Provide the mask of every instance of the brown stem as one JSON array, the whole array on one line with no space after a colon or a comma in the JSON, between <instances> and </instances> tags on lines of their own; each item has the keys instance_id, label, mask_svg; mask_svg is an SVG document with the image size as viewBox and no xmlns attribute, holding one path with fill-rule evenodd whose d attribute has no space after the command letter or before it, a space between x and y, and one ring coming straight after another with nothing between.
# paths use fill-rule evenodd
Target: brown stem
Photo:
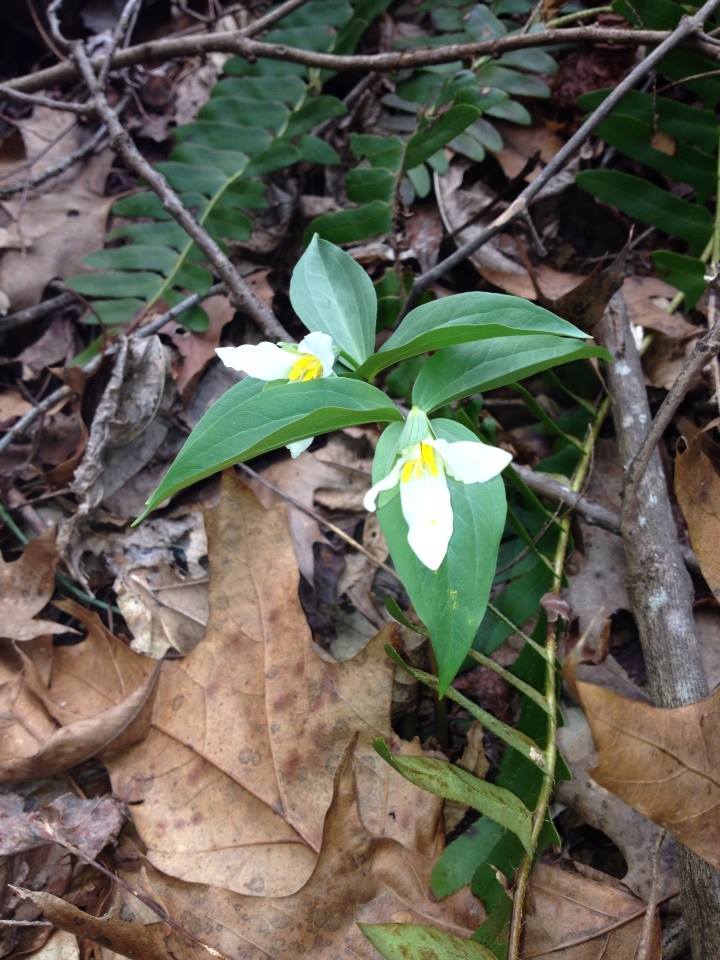
<instances>
[{"instance_id":1,"label":"brown stem","mask_svg":"<svg viewBox=\"0 0 720 960\"><path fill-rule=\"evenodd\" d=\"M117 51L112 60L112 68L117 69L144 63L149 64L165 62L169 60L218 52L239 55L251 60L261 57L298 63L313 67L336 71L385 72L471 59L482 56L498 56L509 51L570 43L596 43L626 47L661 44L677 31L638 30L600 27L589 25L501 37L494 40L374 54L344 55L317 52L281 45L252 40L248 35L248 29L210 34L199 33L146 42ZM77 79L80 71L73 62L66 62L8 81L5 86L28 93ZM696 31L692 28L677 39L697 51L715 60L720 57L720 48L691 34ZM91 61L94 68L102 65L103 57L96 57Z\"/></svg>"}]
</instances>

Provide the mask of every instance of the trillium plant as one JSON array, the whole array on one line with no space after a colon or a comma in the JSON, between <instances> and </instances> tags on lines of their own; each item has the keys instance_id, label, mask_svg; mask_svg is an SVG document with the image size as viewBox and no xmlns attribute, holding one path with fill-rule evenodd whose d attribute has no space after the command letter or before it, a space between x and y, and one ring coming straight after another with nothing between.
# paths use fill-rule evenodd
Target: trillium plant
<instances>
[{"instance_id":1,"label":"trillium plant","mask_svg":"<svg viewBox=\"0 0 720 960\"><path fill-rule=\"evenodd\" d=\"M141 519L179 491L218 471L286 445L293 457L301 455L318 435L359 424L383 425L373 461L372 483L363 503L368 511L376 511L395 567L416 612L429 633L438 667L440 694L452 682L473 643L486 610L507 515L502 472L512 460L510 452L491 445L455 418L454 402L515 381L559 364L603 354L579 329L537 305L517 297L479 292L458 294L428 302L408 312L376 352L377 298L372 280L347 252L315 236L293 271L290 288L291 305L308 332L298 343L259 343L217 349L221 361L244 376L205 413L148 502ZM429 355L414 383L411 410L406 414L382 389L382 370L418 355Z\"/></svg>"}]
</instances>

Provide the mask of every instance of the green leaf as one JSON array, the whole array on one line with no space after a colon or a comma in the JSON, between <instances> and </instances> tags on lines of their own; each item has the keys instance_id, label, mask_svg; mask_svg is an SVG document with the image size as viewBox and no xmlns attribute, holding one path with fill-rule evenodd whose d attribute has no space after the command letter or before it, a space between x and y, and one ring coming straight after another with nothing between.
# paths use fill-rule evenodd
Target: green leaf
<instances>
[{"instance_id":1,"label":"green leaf","mask_svg":"<svg viewBox=\"0 0 720 960\"><path fill-rule=\"evenodd\" d=\"M616 207L633 218L656 227L668 234L682 238L688 243L691 253L700 255L712 233L713 221L708 211L698 204L692 203L656 186L645 179L617 171L605 170L588 170L577 174L576 183L597 198Z\"/></svg>"},{"instance_id":2,"label":"green leaf","mask_svg":"<svg viewBox=\"0 0 720 960\"><path fill-rule=\"evenodd\" d=\"M400 172L404 150L403 140L396 136L384 137L368 134L352 134L350 140L351 149L354 155L359 158L367 158L372 167L383 167L395 173Z\"/></svg>"},{"instance_id":3,"label":"green leaf","mask_svg":"<svg viewBox=\"0 0 720 960\"><path fill-rule=\"evenodd\" d=\"M521 298L503 294L473 292L448 296L419 306L406 315L397 329L376 354L369 358L358 372L362 376L369 378L386 367L410 356L462 343L508 336L546 334L585 339L587 335L574 326L541 307Z\"/></svg>"},{"instance_id":4,"label":"green leaf","mask_svg":"<svg viewBox=\"0 0 720 960\"><path fill-rule=\"evenodd\" d=\"M375 335L377 304L375 289L365 270L345 251L316 235L293 270L290 286L290 299L294 309L308 330L326 332L355 364L360 364L372 353Z\"/></svg>"},{"instance_id":5,"label":"green leaf","mask_svg":"<svg viewBox=\"0 0 720 960\"><path fill-rule=\"evenodd\" d=\"M526 851L532 853L531 837L532 821L530 812L523 802L510 791L480 779L462 768L442 760L426 757L405 757L392 754L383 739L377 739L372 742L376 750L398 773L417 786L433 794L472 808L484 814L516 836Z\"/></svg>"},{"instance_id":6,"label":"green leaf","mask_svg":"<svg viewBox=\"0 0 720 960\"><path fill-rule=\"evenodd\" d=\"M306 134L301 137L298 146L301 159L311 163L325 165L338 165L340 162L340 158L336 150L329 144L323 140L310 134Z\"/></svg>"},{"instance_id":7,"label":"green leaf","mask_svg":"<svg viewBox=\"0 0 720 960\"><path fill-rule=\"evenodd\" d=\"M359 928L372 945L388 960L406 960L410 957L421 957L425 960L496 960L493 954L480 944L472 940L463 939L432 927L408 924L392 923L377 925L358 923Z\"/></svg>"},{"instance_id":8,"label":"green leaf","mask_svg":"<svg viewBox=\"0 0 720 960\"><path fill-rule=\"evenodd\" d=\"M326 240L337 244L353 242L388 233L392 227L392 207L384 201L374 201L364 205L318 216L310 224L305 233L305 238L317 234Z\"/></svg>"},{"instance_id":9,"label":"green leaf","mask_svg":"<svg viewBox=\"0 0 720 960\"><path fill-rule=\"evenodd\" d=\"M388 203L392 200L395 187L395 175L388 170L383 168L366 167L357 167L349 171L346 178L346 188L348 197L352 202L363 203L379 200Z\"/></svg>"},{"instance_id":10,"label":"green leaf","mask_svg":"<svg viewBox=\"0 0 720 960\"><path fill-rule=\"evenodd\" d=\"M464 709L486 729L542 769L546 769L543 754L535 742L523 733L501 721L450 686L444 695ZM404 662L398 653L390 646L386 646L386 653L417 681L426 685L437 692L439 687L438 680L434 675L418 669Z\"/></svg>"},{"instance_id":11,"label":"green leaf","mask_svg":"<svg viewBox=\"0 0 720 960\"><path fill-rule=\"evenodd\" d=\"M485 483L464 484L448 478L454 521L454 529L445 558L437 571L432 571L420 562L408 544L408 527L402 512L398 487L379 496L377 512L395 567L418 615L429 631L439 670L439 692L443 694L463 663L485 612L496 564L497 553L505 522L506 506L504 486L499 476ZM389 473L395 459L402 426L394 423L382 435L378 443L373 464L373 484ZM432 427L440 438L452 441L478 439L468 429L450 420L432 420Z\"/></svg>"},{"instance_id":12,"label":"green leaf","mask_svg":"<svg viewBox=\"0 0 720 960\"><path fill-rule=\"evenodd\" d=\"M480 116L480 110L468 104L459 104L452 107L440 115L434 122L424 129L420 129L408 142L406 146L403 166L404 170L412 169L426 160L462 132Z\"/></svg>"},{"instance_id":13,"label":"green leaf","mask_svg":"<svg viewBox=\"0 0 720 960\"><path fill-rule=\"evenodd\" d=\"M207 411L190 435L175 460L150 498L138 522L170 496L198 481L230 466L295 441L345 427L370 422L390 422L401 419L401 414L382 391L359 380L332 377L308 382L266 384L248 377L230 389Z\"/></svg>"},{"instance_id":14,"label":"green leaf","mask_svg":"<svg viewBox=\"0 0 720 960\"><path fill-rule=\"evenodd\" d=\"M705 277L706 267L703 261L699 259L685 256L671 251L661 250L651 253L651 259L661 276L683 293L687 309L693 309L704 292L707 284Z\"/></svg>"},{"instance_id":15,"label":"green leaf","mask_svg":"<svg viewBox=\"0 0 720 960\"><path fill-rule=\"evenodd\" d=\"M595 357L610 359L607 350L566 337L548 336L524 336L520 337L505 337L460 345L441 350L423 364L414 386L412 402L428 412L460 398L515 382L549 368L568 362Z\"/></svg>"},{"instance_id":16,"label":"green leaf","mask_svg":"<svg viewBox=\"0 0 720 960\"><path fill-rule=\"evenodd\" d=\"M547 85L537 77L520 73L514 70L492 63L488 63L476 72L477 81L481 86L496 87L514 96L546 98L550 97L550 91Z\"/></svg>"}]
</instances>

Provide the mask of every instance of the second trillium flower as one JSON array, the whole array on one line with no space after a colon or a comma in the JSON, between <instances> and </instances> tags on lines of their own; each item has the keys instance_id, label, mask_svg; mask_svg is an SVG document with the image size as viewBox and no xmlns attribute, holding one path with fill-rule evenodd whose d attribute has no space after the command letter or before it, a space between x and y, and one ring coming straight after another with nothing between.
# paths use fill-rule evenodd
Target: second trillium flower
<instances>
[{"instance_id":1,"label":"second trillium flower","mask_svg":"<svg viewBox=\"0 0 720 960\"><path fill-rule=\"evenodd\" d=\"M402 449L390 471L369 490L364 499L364 507L374 512L379 494L399 486L402 513L408 526L408 543L420 562L433 571L437 570L445 558L453 531L453 513L448 478L466 484L486 482L500 473L513 458L507 451L478 442L468 441L452 442L435 438L430 431L430 424L427 420L428 432L423 438Z\"/></svg>"},{"instance_id":2,"label":"second trillium flower","mask_svg":"<svg viewBox=\"0 0 720 960\"><path fill-rule=\"evenodd\" d=\"M254 345L246 344L236 347L217 348L215 352L225 365L256 379L267 381L286 380L290 382L306 382L335 375L333 369L336 357L336 351L332 338L324 332L310 332L297 345L285 343L276 344L266 341ZM310 437L287 445L292 457L297 457L309 447L314 438Z\"/></svg>"}]
</instances>

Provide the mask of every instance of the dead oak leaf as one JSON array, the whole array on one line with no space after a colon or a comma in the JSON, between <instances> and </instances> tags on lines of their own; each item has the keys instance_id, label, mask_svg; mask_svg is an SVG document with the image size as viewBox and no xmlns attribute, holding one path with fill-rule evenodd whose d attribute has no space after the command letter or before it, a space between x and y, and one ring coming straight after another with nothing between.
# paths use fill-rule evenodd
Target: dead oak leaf
<instances>
[{"instance_id":1,"label":"dead oak leaf","mask_svg":"<svg viewBox=\"0 0 720 960\"><path fill-rule=\"evenodd\" d=\"M645 904L630 894L609 877L603 882L554 866L539 864L533 872L529 889L523 956L526 960L553 960L560 957L564 960L611 960L634 960L642 933ZM655 918L652 930L648 960L661 960L660 921ZM623 918L629 921L620 925L614 925Z\"/></svg>"},{"instance_id":2,"label":"dead oak leaf","mask_svg":"<svg viewBox=\"0 0 720 960\"><path fill-rule=\"evenodd\" d=\"M41 537L30 542L19 559L12 562L6 562L0 556L0 636L17 641L27 641L44 634L54 634L72 632L69 628L54 621L35 619L36 615L48 604L54 591L55 571L58 559L54 540L48 537Z\"/></svg>"},{"instance_id":3,"label":"dead oak leaf","mask_svg":"<svg viewBox=\"0 0 720 960\"><path fill-rule=\"evenodd\" d=\"M389 735L393 668L383 651L394 629L381 633L353 659L342 664L324 659L314 646L298 598L299 575L284 507L265 510L232 472L224 476L221 503L206 514L210 576L210 620L206 637L186 659L163 663L150 733L144 742L107 760L116 795L134 804L133 817L155 867L185 879L228 887L239 892L270 895L293 893L307 880L318 857L326 811L331 801L334 772L350 740L359 730L358 767L360 813L372 835L397 839L432 856L441 850L440 801L408 784L378 758L371 745L373 737ZM149 663L108 632L95 614L75 608L89 630L86 642L56 649L51 690L53 697L90 716L107 709L148 672Z\"/></svg>"},{"instance_id":4,"label":"dead oak leaf","mask_svg":"<svg viewBox=\"0 0 720 960\"><path fill-rule=\"evenodd\" d=\"M720 592L720 554L717 548L720 531L720 476L717 466L720 462L720 449L705 434L697 434L684 452L679 451L675 461L675 492L688 528L689 537L707 584L717 596Z\"/></svg>"},{"instance_id":5,"label":"dead oak leaf","mask_svg":"<svg viewBox=\"0 0 720 960\"><path fill-rule=\"evenodd\" d=\"M599 759L592 775L595 780L655 823L665 828L684 844L716 867L720 866L720 689L704 700L685 706L668 709L657 708L641 701L629 700L607 689L578 681L577 690L591 727Z\"/></svg>"}]
</instances>

